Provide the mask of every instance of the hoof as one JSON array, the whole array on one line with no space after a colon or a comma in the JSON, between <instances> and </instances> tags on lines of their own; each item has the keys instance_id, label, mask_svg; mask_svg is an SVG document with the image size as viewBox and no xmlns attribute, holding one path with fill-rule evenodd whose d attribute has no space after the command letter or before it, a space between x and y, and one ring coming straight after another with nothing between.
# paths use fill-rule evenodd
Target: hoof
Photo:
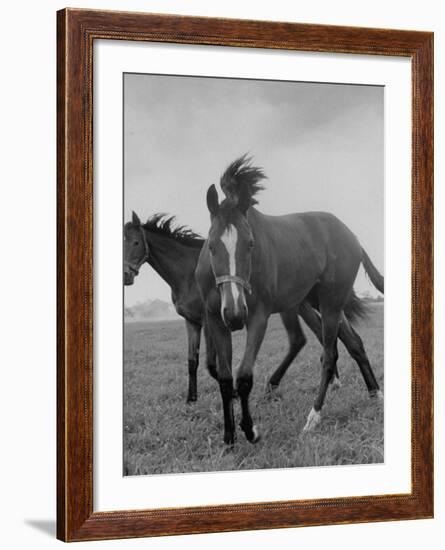
<instances>
[{"instance_id":1,"label":"hoof","mask_svg":"<svg viewBox=\"0 0 445 550\"><path fill-rule=\"evenodd\" d=\"M250 441L250 443L254 444L260 441L261 437L261 435L258 429L255 425L253 425L252 430L253 437L252 438Z\"/></svg>"},{"instance_id":2,"label":"hoof","mask_svg":"<svg viewBox=\"0 0 445 550\"><path fill-rule=\"evenodd\" d=\"M252 427L250 428L244 428L242 423L240 423L240 427L243 431L248 441L253 444L257 443L261 439L261 435L256 425L252 425Z\"/></svg>"},{"instance_id":3,"label":"hoof","mask_svg":"<svg viewBox=\"0 0 445 550\"><path fill-rule=\"evenodd\" d=\"M303 432L309 432L313 430L320 423L321 419L321 413L316 411L312 408L309 414L305 425L303 429Z\"/></svg>"},{"instance_id":4,"label":"hoof","mask_svg":"<svg viewBox=\"0 0 445 550\"><path fill-rule=\"evenodd\" d=\"M188 396L186 402L187 404L196 403L197 401L197 396Z\"/></svg>"},{"instance_id":5,"label":"hoof","mask_svg":"<svg viewBox=\"0 0 445 550\"><path fill-rule=\"evenodd\" d=\"M384 396L381 390L374 390L370 392L369 391L369 395L372 400L375 400L383 403L384 399Z\"/></svg>"}]
</instances>

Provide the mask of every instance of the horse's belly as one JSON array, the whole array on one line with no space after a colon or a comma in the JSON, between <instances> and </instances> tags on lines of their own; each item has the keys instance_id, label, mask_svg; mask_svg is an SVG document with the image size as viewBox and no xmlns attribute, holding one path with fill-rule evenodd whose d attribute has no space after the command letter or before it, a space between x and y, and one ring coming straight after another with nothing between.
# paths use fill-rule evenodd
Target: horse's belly
<instances>
[{"instance_id":1,"label":"horse's belly","mask_svg":"<svg viewBox=\"0 0 445 550\"><path fill-rule=\"evenodd\" d=\"M273 306L273 313L278 313L290 309L294 308L303 302L307 295L310 291L313 285L304 288L304 289L301 288L297 290L289 292L290 294L278 295L274 301Z\"/></svg>"},{"instance_id":2,"label":"horse's belly","mask_svg":"<svg viewBox=\"0 0 445 550\"><path fill-rule=\"evenodd\" d=\"M273 309L275 313L287 310L301 304L310 291L319 280L319 273L314 271L315 272L302 276L297 274L293 277L289 276L284 277L279 280L275 290L275 296L273 300Z\"/></svg>"}]
</instances>

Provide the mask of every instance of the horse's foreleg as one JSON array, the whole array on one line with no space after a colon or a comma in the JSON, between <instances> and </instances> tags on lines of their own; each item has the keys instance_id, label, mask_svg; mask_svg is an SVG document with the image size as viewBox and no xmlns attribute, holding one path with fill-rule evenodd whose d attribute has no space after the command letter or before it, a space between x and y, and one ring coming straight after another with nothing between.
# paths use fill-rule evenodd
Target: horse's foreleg
<instances>
[{"instance_id":1,"label":"horse's foreleg","mask_svg":"<svg viewBox=\"0 0 445 550\"><path fill-rule=\"evenodd\" d=\"M318 393L313 407L308 416L307 421L304 427L303 431L309 431L316 427L321 419L321 409L323 405L328 387L335 372L337 359L338 359L337 342L338 329L341 311L332 310L328 311L324 311L322 315L323 341L323 350L322 373Z\"/></svg>"},{"instance_id":2,"label":"horse's foreleg","mask_svg":"<svg viewBox=\"0 0 445 550\"><path fill-rule=\"evenodd\" d=\"M273 373L269 379L267 387L269 391L273 390L277 388L282 378L287 371L290 365L300 351L304 346L306 342L306 338L302 330L298 317L298 309L292 309L281 313L281 318L288 335L289 343L289 348L288 352L278 367ZM321 321L320 323L320 334L321 332Z\"/></svg>"},{"instance_id":3,"label":"horse's foreleg","mask_svg":"<svg viewBox=\"0 0 445 550\"><path fill-rule=\"evenodd\" d=\"M233 407L233 388L232 365L232 347L231 334L227 327L223 323L219 314L213 315L209 313L206 318L206 322L207 328L210 332L212 341L216 352L217 362L217 379L219 383L221 396L223 405L224 421L224 442L228 445L233 445L235 440L235 431Z\"/></svg>"},{"instance_id":4,"label":"horse's foreleg","mask_svg":"<svg viewBox=\"0 0 445 550\"><path fill-rule=\"evenodd\" d=\"M197 399L197 371L199 363L199 352L201 333L201 326L186 320L186 326L188 338L188 368L189 380L187 402L195 402Z\"/></svg>"},{"instance_id":5,"label":"horse's foreleg","mask_svg":"<svg viewBox=\"0 0 445 550\"><path fill-rule=\"evenodd\" d=\"M211 335L206 322L204 324L204 332L206 344L206 361L207 369L210 375L216 380L218 380L217 374L216 359L216 352L214 344L212 340Z\"/></svg>"},{"instance_id":6,"label":"horse's foreleg","mask_svg":"<svg viewBox=\"0 0 445 550\"><path fill-rule=\"evenodd\" d=\"M247 332L246 347L244 355L237 373L237 389L241 404L242 414L242 419L240 425L245 434L247 439L252 443L256 442L261 438L258 429L254 425L250 414L249 405L249 397L253 384L253 367L267 327L268 316L262 311L258 310L249 319L247 326Z\"/></svg>"}]
</instances>

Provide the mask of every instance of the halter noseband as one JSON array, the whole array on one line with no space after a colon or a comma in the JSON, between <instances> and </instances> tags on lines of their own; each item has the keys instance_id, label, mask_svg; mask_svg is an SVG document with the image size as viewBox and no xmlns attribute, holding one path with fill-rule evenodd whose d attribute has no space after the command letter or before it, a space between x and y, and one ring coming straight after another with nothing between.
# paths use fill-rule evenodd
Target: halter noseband
<instances>
[{"instance_id":1,"label":"halter noseband","mask_svg":"<svg viewBox=\"0 0 445 550\"><path fill-rule=\"evenodd\" d=\"M138 275L140 267L141 267L146 260L148 260L149 256L149 249L144 230L142 226L140 226L142 237L142 238L144 245L144 254L140 261L136 264L133 264L127 261L124 262L131 271L133 271L136 276Z\"/></svg>"},{"instance_id":2,"label":"halter noseband","mask_svg":"<svg viewBox=\"0 0 445 550\"><path fill-rule=\"evenodd\" d=\"M215 277L217 287L224 283L232 282L240 285L250 294L252 293L252 289L250 283L242 278L238 276L234 275L221 275L223 276Z\"/></svg>"}]
</instances>

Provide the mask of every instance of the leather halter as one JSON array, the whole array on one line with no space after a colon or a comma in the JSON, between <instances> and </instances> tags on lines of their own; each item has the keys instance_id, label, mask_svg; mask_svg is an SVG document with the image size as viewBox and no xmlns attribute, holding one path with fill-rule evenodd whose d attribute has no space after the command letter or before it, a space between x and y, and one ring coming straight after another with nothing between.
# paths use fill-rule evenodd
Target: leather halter
<instances>
[{"instance_id":1,"label":"leather halter","mask_svg":"<svg viewBox=\"0 0 445 550\"><path fill-rule=\"evenodd\" d=\"M149 256L149 247L146 239L145 232L142 226L140 226L142 237L142 238L144 245L144 254L140 261L136 264L133 264L127 261L124 261L124 264L137 276L139 272L141 266L148 260Z\"/></svg>"},{"instance_id":2,"label":"leather halter","mask_svg":"<svg viewBox=\"0 0 445 550\"><path fill-rule=\"evenodd\" d=\"M250 283L242 278L238 276L234 275L221 275L223 276L215 277L216 282L216 286L219 287L221 284L226 283L232 282L240 285L250 294L252 293L252 289Z\"/></svg>"}]
</instances>

